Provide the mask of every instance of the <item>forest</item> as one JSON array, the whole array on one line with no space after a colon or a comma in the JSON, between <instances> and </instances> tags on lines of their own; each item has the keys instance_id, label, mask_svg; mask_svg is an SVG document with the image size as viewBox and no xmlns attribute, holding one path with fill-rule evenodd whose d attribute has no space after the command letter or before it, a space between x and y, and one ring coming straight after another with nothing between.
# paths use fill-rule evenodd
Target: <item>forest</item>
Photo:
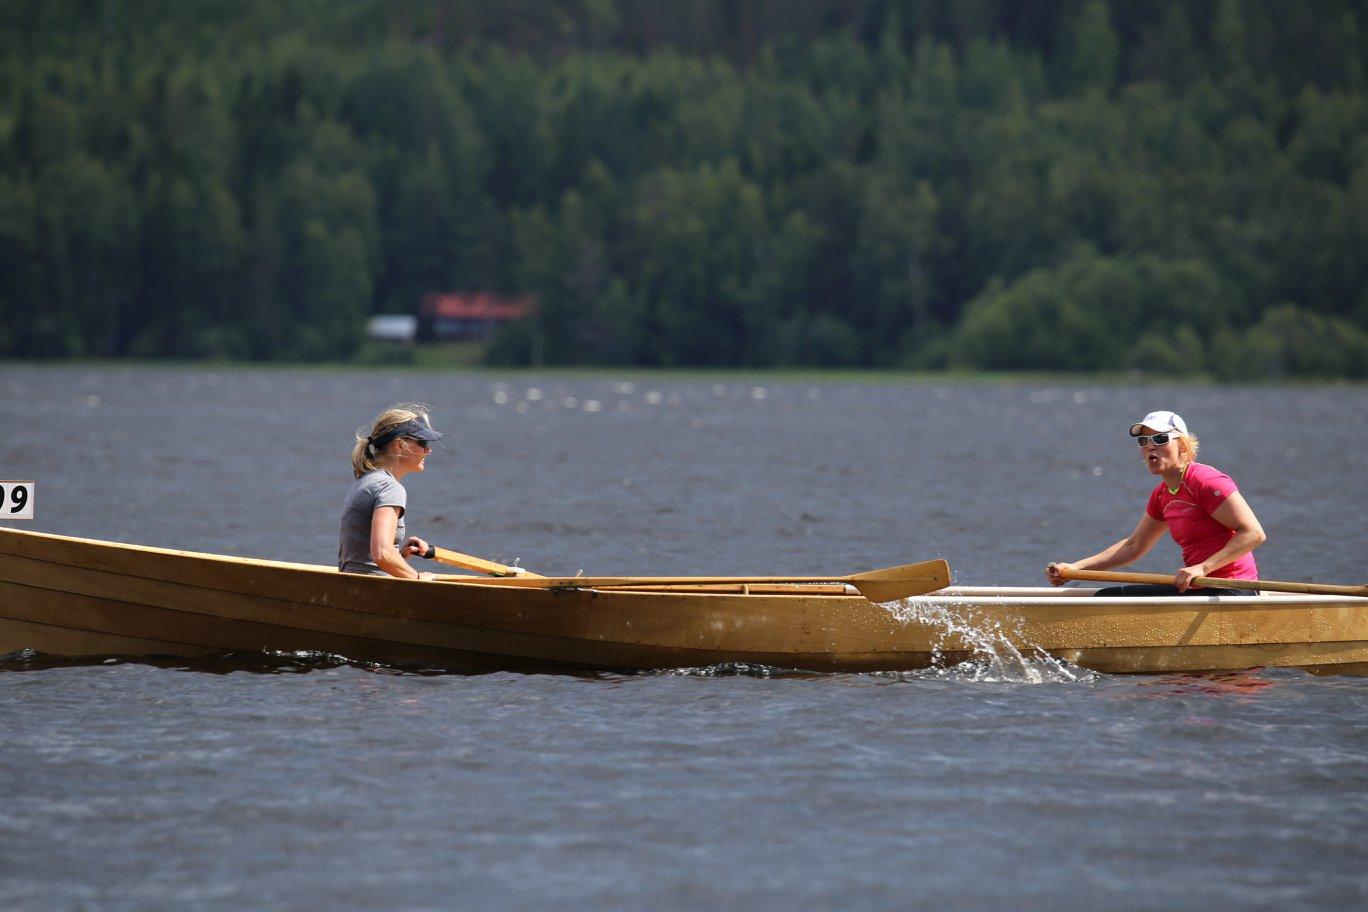
<instances>
[{"instance_id":1,"label":"forest","mask_svg":"<svg viewBox=\"0 0 1368 912\"><path fill-rule=\"evenodd\" d=\"M534 315L501 330L484 354L491 364L752 367L832 366L924 370L1136 371L1241 380L1368 377L1368 14L1359 2L1267 0L390 0L0 0L0 357L343 361L357 357L368 315L414 312L424 292L476 289L536 297Z\"/></svg>"}]
</instances>

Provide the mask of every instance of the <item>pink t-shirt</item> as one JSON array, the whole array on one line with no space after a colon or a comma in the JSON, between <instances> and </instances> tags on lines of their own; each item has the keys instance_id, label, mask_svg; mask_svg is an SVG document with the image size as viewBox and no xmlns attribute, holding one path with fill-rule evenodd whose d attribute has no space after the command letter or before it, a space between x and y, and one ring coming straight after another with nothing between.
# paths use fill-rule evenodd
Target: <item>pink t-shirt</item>
<instances>
[{"instance_id":1,"label":"pink t-shirt","mask_svg":"<svg viewBox=\"0 0 1368 912\"><path fill-rule=\"evenodd\" d=\"M1184 566L1191 566L1203 562L1226 546L1235 533L1211 516L1238 489L1233 480L1213 467L1198 463L1190 463L1187 467L1177 493L1171 493L1165 481L1161 481L1151 494L1147 506L1148 516L1167 524L1172 536L1182 549ZM1211 577L1258 580L1257 566L1251 553L1207 574Z\"/></svg>"}]
</instances>

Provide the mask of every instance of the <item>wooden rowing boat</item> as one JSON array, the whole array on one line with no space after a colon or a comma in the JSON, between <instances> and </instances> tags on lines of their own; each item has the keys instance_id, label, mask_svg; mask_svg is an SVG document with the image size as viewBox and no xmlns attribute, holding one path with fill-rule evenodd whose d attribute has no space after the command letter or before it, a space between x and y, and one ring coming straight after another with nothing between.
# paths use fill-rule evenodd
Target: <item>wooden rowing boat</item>
<instances>
[{"instance_id":1,"label":"wooden rowing boat","mask_svg":"<svg viewBox=\"0 0 1368 912\"><path fill-rule=\"evenodd\" d=\"M27 648L53 655L147 655L202 656L243 651L314 651L388 664L419 663L461 671L648 670L740 663L821 671L910 670L974 657L977 644L960 630L992 631L1026 655L1038 649L1095 671L1121 673L1231 670L1265 665L1304 668L1323 673L1368 673L1368 598L1301 595L1177 598L1090 599L1088 589L954 588L891 606L874 605L844 585L755 585L660 586L636 590L579 588L527 589L455 581L423 582L340 574L331 567L211 555L0 529L0 655Z\"/></svg>"}]
</instances>

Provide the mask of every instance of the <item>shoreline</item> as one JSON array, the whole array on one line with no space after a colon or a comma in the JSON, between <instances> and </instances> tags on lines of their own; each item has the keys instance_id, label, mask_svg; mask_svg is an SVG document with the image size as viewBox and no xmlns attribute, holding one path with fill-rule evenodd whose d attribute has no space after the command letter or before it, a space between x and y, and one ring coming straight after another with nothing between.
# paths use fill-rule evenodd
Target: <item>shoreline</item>
<instances>
[{"instance_id":1,"label":"shoreline","mask_svg":"<svg viewBox=\"0 0 1368 912\"><path fill-rule=\"evenodd\" d=\"M570 379L624 379L646 377L662 380L727 381L763 381L773 383L832 383L858 385L924 385L938 383L997 385L1024 383L1135 385L1177 385L1207 387L1368 387L1368 380L1296 376L1225 382L1203 374L1185 375L1152 374L1133 371L1097 372L926 370L800 367L768 368L580 366L518 367L444 363L379 363L359 361L325 361L321 362L176 359L81 359L11 359L0 361L0 372L9 367L48 369L71 368L125 368L134 370L193 369L236 372L256 370L311 373L437 374L495 377L552 377Z\"/></svg>"}]
</instances>

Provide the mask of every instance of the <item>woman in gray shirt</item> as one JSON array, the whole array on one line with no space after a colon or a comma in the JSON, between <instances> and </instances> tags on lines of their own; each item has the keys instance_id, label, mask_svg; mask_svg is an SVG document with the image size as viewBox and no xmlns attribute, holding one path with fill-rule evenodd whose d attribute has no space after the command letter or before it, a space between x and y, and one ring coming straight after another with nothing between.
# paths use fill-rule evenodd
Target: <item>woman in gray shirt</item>
<instances>
[{"instance_id":1,"label":"woman in gray shirt","mask_svg":"<svg viewBox=\"0 0 1368 912\"><path fill-rule=\"evenodd\" d=\"M407 579L429 579L433 574L416 572L404 558L428 552L428 543L417 537L405 537L406 492L400 480L409 473L423 471L432 443L444 435L432 429L426 409L418 405L394 406L381 413L368 428L357 432L352 455L352 466L355 477L343 503L339 543L338 567L341 572L392 576Z\"/></svg>"}]
</instances>

